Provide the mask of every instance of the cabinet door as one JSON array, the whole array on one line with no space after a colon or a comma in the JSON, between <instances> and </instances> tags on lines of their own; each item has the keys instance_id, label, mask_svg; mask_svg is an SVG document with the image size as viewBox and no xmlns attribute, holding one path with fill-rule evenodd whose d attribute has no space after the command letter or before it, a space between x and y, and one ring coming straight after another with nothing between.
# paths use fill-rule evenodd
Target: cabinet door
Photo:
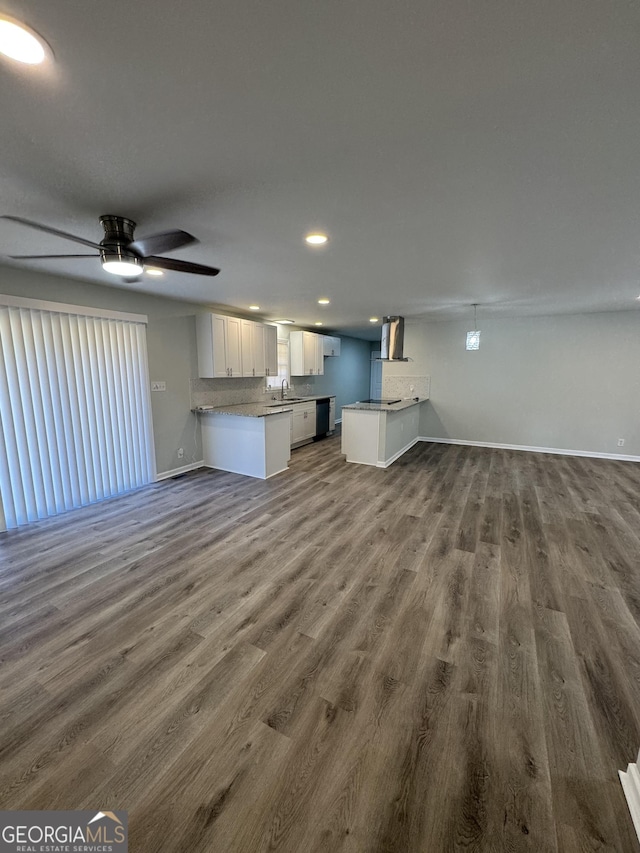
<instances>
[{"instance_id":1,"label":"cabinet door","mask_svg":"<svg viewBox=\"0 0 640 853\"><path fill-rule=\"evenodd\" d=\"M315 371L316 375L324 375L324 351L323 336L319 335L315 335L316 341L316 369Z\"/></svg>"},{"instance_id":2,"label":"cabinet door","mask_svg":"<svg viewBox=\"0 0 640 853\"><path fill-rule=\"evenodd\" d=\"M212 348L213 356L213 376L219 378L228 376L227 363L227 348L226 344L227 334L226 318L218 315L212 315L212 326L213 344Z\"/></svg>"},{"instance_id":3,"label":"cabinet door","mask_svg":"<svg viewBox=\"0 0 640 853\"><path fill-rule=\"evenodd\" d=\"M226 346L227 368L229 376L238 377L242 376L241 345L241 322L239 318L229 317L225 317L226 323Z\"/></svg>"},{"instance_id":4,"label":"cabinet door","mask_svg":"<svg viewBox=\"0 0 640 853\"><path fill-rule=\"evenodd\" d=\"M291 376L301 376L305 374L304 353L303 346L304 332L295 330L290 333L290 368Z\"/></svg>"},{"instance_id":5,"label":"cabinet door","mask_svg":"<svg viewBox=\"0 0 640 853\"><path fill-rule=\"evenodd\" d=\"M264 348L265 370L266 376L278 376L277 353L277 326L263 325L264 341Z\"/></svg>"},{"instance_id":6,"label":"cabinet door","mask_svg":"<svg viewBox=\"0 0 640 853\"><path fill-rule=\"evenodd\" d=\"M242 377L253 376L255 367L254 364L253 339L253 321L243 319L241 322L241 347Z\"/></svg>"},{"instance_id":7,"label":"cabinet door","mask_svg":"<svg viewBox=\"0 0 640 853\"><path fill-rule=\"evenodd\" d=\"M323 352L325 357L340 356L340 338L333 336L322 336L323 340Z\"/></svg>"},{"instance_id":8,"label":"cabinet door","mask_svg":"<svg viewBox=\"0 0 640 853\"><path fill-rule=\"evenodd\" d=\"M317 337L314 333L305 331L303 334L303 355L304 371L305 375L315 375L317 372Z\"/></svg>"},{"instance_id":9,"label":"cabinet door","mask_svg":"<svg viewBox=\"0 0 640 853\"><path fill-rule=\"evenodd\" d=\"M297 405L293 407L292 422L291 443L294 444L302 440L306 437L305 432L306 425L305 412L305 405Z\"/></svg>"},{"instance_id":10,"label":"cabinet door","mask_svg":"<svg viewBox=\"0 0 640 853\"><path fill-rule=\"evenodd\" d=\"M265 326L260 323L253 323L252 334L253 362L254 371L252 375L263 377L266 375L265 351Z\"/></svg>"},{"instance_id":11,"label":"cabinet door","mask_svg":"<svg viewBox=\"0 0 640 853\"><path fill-rule=\"evenodd\" d=\"M313 438L316 434L316 402L304 405L304 438Z\"/></svg>"}]
</instances>

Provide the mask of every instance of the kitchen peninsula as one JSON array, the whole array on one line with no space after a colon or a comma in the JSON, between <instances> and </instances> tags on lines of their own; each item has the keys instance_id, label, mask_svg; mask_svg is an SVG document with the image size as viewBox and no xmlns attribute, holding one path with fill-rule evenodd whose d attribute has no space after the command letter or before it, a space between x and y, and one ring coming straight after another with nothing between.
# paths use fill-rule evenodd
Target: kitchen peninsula
<instances>
[{"instance_id":1,"label":"kitchen peninsula","mask_svg":"<svg viewBox=\"0 0 640 853\"><path fill-rule=\"evenodd\" d=\"M353 403L342 407L342 451L348 462L371 465L386 468L417 442L419 433L420 407L428 398L415 398L408 400L380 401L366 401Z\"/></svg>"},{"instance_id":2,"label":"kitchen peninsula","mask_svg":"<svg viewBox=\"0 0 640 853\"><path fill-rule=\"evenodd\" d=\"M288 468L290 454L291 406L287 406L285 401L281 406L276 405L266 406L260 402L224 407L201 407L197 409L201 416L203 455L205 466L262 479L266 479Z\"/></svg>"}]
</instances>

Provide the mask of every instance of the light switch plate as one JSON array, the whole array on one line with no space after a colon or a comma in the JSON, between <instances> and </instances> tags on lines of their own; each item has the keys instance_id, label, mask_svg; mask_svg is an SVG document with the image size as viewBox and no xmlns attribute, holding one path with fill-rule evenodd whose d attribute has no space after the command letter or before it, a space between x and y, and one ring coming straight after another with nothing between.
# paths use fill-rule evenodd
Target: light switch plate
<instances>
[{"instance_id":1,"label":"light switch plate","mask_svg":"<svg viewBox=\"0 0 640 853\"><path fill-rule=\"evenodd\" d=\"M151 386L151 391L166 391L166 381L152 381Z\"/></svg>"}]
</instances>

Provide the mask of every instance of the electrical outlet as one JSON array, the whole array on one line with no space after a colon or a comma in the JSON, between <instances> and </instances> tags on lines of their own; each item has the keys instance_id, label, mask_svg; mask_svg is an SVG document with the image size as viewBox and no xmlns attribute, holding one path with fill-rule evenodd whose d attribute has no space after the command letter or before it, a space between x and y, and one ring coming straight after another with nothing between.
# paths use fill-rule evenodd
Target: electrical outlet
<instances>
[{"instance_id":1,"label":"electrical outlet","mask_svg":"<svg viewBox=\"0 0 640 853\"><path fill-rule=\"evenodd\" d=\"M151 391L166 391L166 381L152 381L151 386Z\"/></svg>"},{"instance_id":2,"label":"electrical outlet","mask_svg":"<svg viewBox=\"0 0 640 853\"><path fill-rule=\"evenodd\" d=\"M623 438L619 438L617 443L618 445L618 447L623 447L625 443L625 439Z\"/></svg>"},{"instance_id":3,"label":"electrical outlet","mask_svg":"<svg viewBox=\"0 0 640 853\"><path fill-rule=\"evenodd\" d=\"M177 454L179 459L182 459L184 456L184 448L179 448Z\"/></svg>"}]
</instances>

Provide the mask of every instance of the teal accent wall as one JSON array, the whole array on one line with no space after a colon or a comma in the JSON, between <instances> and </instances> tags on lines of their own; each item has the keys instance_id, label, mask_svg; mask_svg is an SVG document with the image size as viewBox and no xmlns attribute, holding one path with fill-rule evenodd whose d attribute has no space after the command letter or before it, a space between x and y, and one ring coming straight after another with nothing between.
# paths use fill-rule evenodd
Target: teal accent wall
<instances>
[{"instance_id":1,"label":"teal accent wall","mask_svg":"<svg viewBox=\"0 0 640 853\"><path fill-rule=\"evenodd\" d=\"M371 346L369 341L339 335L341 342L341 355L336 357L324 357L324 375L312 377L293 377L292 381L297 393L306 393L306 387L310 389L308 394L321 395L336 395L336 419L341 420L341 406L369 397Z\"/></svg>"}]
</instances>

